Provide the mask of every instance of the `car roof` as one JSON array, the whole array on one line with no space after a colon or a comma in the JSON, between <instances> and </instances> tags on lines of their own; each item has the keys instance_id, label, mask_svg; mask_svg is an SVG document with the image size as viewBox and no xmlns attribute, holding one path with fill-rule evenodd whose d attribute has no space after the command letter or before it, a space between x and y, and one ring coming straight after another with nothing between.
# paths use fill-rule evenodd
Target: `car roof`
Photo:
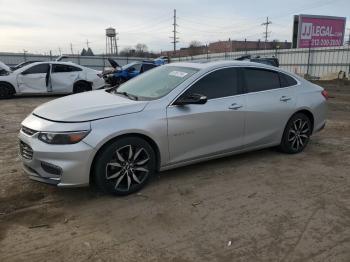
<instances>
[{"instance_id":1,"label":"car roof","mask_svg":"<svg viewBox=\"0 0 350 262\"><path fill-rule=\"evenodd\" d=\"M176 62L164 65L165 66L170 66L189 67L207 71L223 67L230 66L240 66L242 67L247 66L252 67L264 68L285 73L295 75L293 74L280 68L265 64L254 62L252 62L248 60L241 60L243 61L235 60L219 60L221 61L201 62Z\"/></svg>"},{"instance_id":2,"label":"car roof","mask_svg":"<svg viewBox=\"0 0 350 262\"><path fill-rule=\"evenodd\" d=\"M205 63L197 62L176 62L164 65L162 66L173 66L186 67L193 68L197 69L201 71L209 71L229 66L236 66L245 67L243 66L251 67L255 67L259 68L272 70L277 72L281 72L288 75L292 76L300 81L303 81L302 78L295 74L285 70L279 67L277 67L265 64L253 62L251 62L248 60L239 61L237 60L218 60L220 61L203 62Z\"/></svg>"},{"instance_id":3,"label":"car roof","mask_svg":"<svg viewBox=\"0 0 350 262\"><path fill-rule=\"evenodd\" d=\"M231 61L225 60L222 60L218 61L214 61L202 63L190 62L177 62L169 64L166 65L169 66L175 66L186 67L190 67L198 69L211 69L223 67L228 66L252 66L265 67L265 65L264 64L247 61L243 61L229 60ZM276 69L276 68L268 66L270 68Z\"/></svg>"}]
</instances>

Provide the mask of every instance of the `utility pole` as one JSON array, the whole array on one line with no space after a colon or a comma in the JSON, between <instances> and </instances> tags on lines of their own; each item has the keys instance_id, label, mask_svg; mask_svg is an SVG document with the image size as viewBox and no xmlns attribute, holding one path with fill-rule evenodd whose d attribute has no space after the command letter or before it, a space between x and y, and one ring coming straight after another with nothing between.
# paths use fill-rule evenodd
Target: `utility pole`
<instances>
[{"instance_id":1,"label":"utility pole","mask_svg":"<svg viewBox=\"0 0 350 262\"><path fill-rule=\"evenodd\" d=\"M175 56L176 52L176 43L180 42L178 40L179 38L175 35L178 33L176 29L177 25L178 26L176 22L176 9L174 9L173 22L173 36L171 38L174 40L171 42L173 45L173 52Z\"/></svg>"},{"instance_id":2,"label":"utility pole","mask_svg":"<svg viewBox=\"0 0 350 262\"><path fill-rule=\"evenodd\" d=\"M23 50L24 62L28 61L27 60L27 59L26 55L28 51L24 49Z\"/></svg>"},{"instance_id":3,"label":"utility pole","mask_svg":"<svg viewBox=\"0 0 350 262\"><path fill-rule=\"evenodd\" d=\"M89 48L89 44L92 43L88 41L88 39L86 41L87 49Z\"/></svg>"},{"instance_id":4,"label":"utility pole","mask_svg":"<svg viewBox=\"0 0 350 262\"><path fill-rule=\"evenodd\" d=\"M349 32L349 37L347 42L348 46L347 58L348 56L349 58L350 52L350 28L348 28ZM348 74L348 79L350 79L350 63L349 61Z\"/></svg>"},{"instance_id":5,"label":"utility pole","mask_svg":"<svg viewBox=\"0 0 350 262\"><path fill-rule=\"evenodd\" d=\"M74 55L73 48L73 46L71 42L70 45L71 55Z\"/></svg>"},{"instance_id":6,"label":"utility pole","mask_svg":"<svg viewBox=\"0 0 350 262\"><path fill-rule=\"evenodd\" d=\"M268 16L266 19L266 22L262 23L261 25L265 26L265 32L263 33L265 40L265 49L267 49L267 40L270 33L268 30L269 25L273 23L269 20Z\"/></svg>"}]
</instances>

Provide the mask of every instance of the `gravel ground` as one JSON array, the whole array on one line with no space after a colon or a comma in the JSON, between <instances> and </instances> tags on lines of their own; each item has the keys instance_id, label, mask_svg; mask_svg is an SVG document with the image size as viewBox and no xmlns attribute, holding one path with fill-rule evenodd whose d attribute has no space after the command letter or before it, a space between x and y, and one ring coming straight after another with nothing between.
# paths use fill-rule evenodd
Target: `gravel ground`
<instances>
[{"instance_id":1,"label":"gravel ground","mask_svg":"<svg viewBox=\"0 0 350 262\"><path fill-rule=\"evenodd\" d=\"M199 261L350 261L350 86L330 82L323 84L331 94L329 118L326 128L313 137L307 149L299 155L284 155L273 149L268 149L225 158L162 173L140 193L120 198L102 195L90 188L72 189L62 189L30 181L22 171L20 161L17 155L17 134L22 120L38 105L55 98L51 97L29 97L0 101L0 261Z\"/></svg>"}]
</instances>

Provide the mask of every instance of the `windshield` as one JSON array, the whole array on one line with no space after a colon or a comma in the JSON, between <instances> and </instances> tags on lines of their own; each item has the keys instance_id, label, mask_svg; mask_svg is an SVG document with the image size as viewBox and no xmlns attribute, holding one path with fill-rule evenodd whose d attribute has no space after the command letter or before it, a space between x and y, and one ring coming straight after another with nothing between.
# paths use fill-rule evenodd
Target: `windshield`
<instances>
[{"instance_id":1,"label":"windshield","mask_svg":"<svg viewBox=\"0 0 350 262\"><path fill-rule=\"evenodd\" d=\"M125 92L133 96L135 96L141 99L151 99L149 100L157 99L166 95L176 87L194 74L200 70L193 68L171 66L161 66L146 72L123 84L118 88L117 92Z\"/></svg>"},{"instance_id":2,"label":"windshield","mask_svg":"<svg viewBox=\"0 0 350 262\"><path fill-rule=\"evenodd\" d=\"M124 71L125 70L131 67L136 65L137 64L139 63L135 62L133 63L132 63L125 65L121 67Z\"/></svg>"}]
</instances>

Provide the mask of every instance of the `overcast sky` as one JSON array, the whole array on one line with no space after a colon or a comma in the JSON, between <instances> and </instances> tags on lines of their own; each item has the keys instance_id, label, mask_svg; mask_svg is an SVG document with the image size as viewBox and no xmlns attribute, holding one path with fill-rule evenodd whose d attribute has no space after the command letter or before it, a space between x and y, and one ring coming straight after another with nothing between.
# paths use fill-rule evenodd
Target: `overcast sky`
<instances>
[{"instance_id":1,"label":"overcast sky","mask_svg":"<svg viewBox=\"0 0 350 262\"><path fill-rule=\"evenodd\" d=\"M261 24L268 15L272 22L269 29L271 32L270 39L286 40L291 41L293 15L302 13L309 14L315 14L347 17L347 25L349 20L350 0L295 0L291 1L277 0L263 0L259 1L245 0L139 0L40 0L0 0L0 52L23 52L24 49L34 53L42 53L52 51L56 55L60 47L62 53L70 53L70 42L75 53L85 47L88 39L91 47L95 53L101 53L105 51L105 28L111 26L116 28L119 33L119 43L120 49L140 43L145 43L152 51L171 50L171 38L173 9L176 8L178 17L179 47L188 46L190 41L197 40L204 44L218 40L225 40L229 38L237 40L256 40L262 37L263 28Z\"/></svg>"}]
</instances>

